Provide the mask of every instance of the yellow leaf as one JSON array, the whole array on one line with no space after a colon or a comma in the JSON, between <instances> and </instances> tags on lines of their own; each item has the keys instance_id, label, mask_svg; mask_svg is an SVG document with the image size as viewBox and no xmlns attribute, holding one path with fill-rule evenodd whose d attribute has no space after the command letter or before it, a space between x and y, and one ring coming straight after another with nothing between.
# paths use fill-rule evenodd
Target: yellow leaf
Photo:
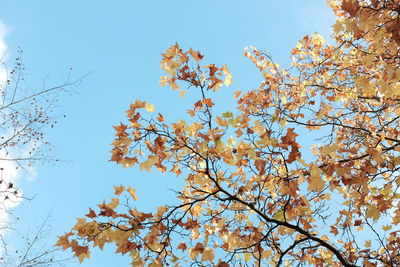
<instances>
[{"instance_id":1,"label":"yellow leaf","mask_svg":"<svg viewBox=\"0 0 400 267\"><path fill-rule=\"evenodd\" d=\"M79 260L80 263L82 263L82 261L86 258L90 259L88 258L90 258L90 252L89 249L86 253L82 253L77 256Z\"/></svg>"},{"instance_id":2,"label":"yellow leaf","mask_svg":"<svg viewBox=\"0 0 400 267\"><path fill-rule=\"evenodd\" d=\"M249 261L253 258L251 253L245 252L247 253L242 254L244 255L244 259L245 261Z\"/></svg>"},{"instance_id":3,"label":"yellow leaf","mask_svg":"<svg viewBox=\"0 0 400 267\"><path fill-rule=\"evenodd\" d=\"M367 218L371 218L375 221L379 219L380 215L380 212L375 205L370 205L367 211L367 215L366 213Z\"/></svg>"},{"instance_id":4,"label":"yellow leaf","mask_svg":"<svg viewBox=\"0 0 400 267\"><path fill-rule=\"evenodd\" d=\"M371 245L371 240L367 240L366 242L365 240L364 246L368 248L371 247L372 243Z\"/></svg>"},{"instance_id":5,"label":"yellow leaf","mask_svg":"<svg viewBox=\"0 0 400 267\"><path fill-rule=\"evenodd\" d=\"M139 167L140 171L145 170L149 172L150 171L152 166L157 162L157 157L155 156L149 156L147 160L144 162L140 163Z\"/></svg>"},{"instance_id":6,"label":"yellow leaf","mask_svg":"<svg viewBox=\"0 0 400 267\"><path fill-rule=\"evenodd\" d=\"M284 212L281 210L279 211L278 212L274 214L273 218L280 221L284 221Z\"/></svg>"},{"instance_id":7,"label":"yellow leaf","mask_svg":"<svg viewBox=\"0 0 400 267\"><path fill-rule=\"evenodd\" d=\"M310 173L310 176L308 190L321 191L325 186L325 182L322 180L321 175L322 171L320 169L317 165L312 165Z\"/></svg>"},{"instance_id":8,"label":"yellow leaf","mask_svg":"<svg viewBox=\"0 0 400 267\"><path fill-rule=\"evenodd\" d=\"M336 20L336 22L332 27L335 32L338 33L344 29L344 28L340 20Z\"/></svg>"},{"instance_id":9,"label":"yellow leaf","mask_svg":"<svg viewBox=\"0 0 400 267\"><path fill-rule=\"evenodd\" d=\"M264 250L262 253L262 257L265 257L263 258L268 259L270 256L271 258L272 253L271 250Z\"/></svg>"},{"instance_id":10,"label":"yellow leaf","mask_svg":"<svg viewBox=\"0 0 400 267\"><path fill-rule=\"evenodd\" d=\"M215 120L219 126L224 127L228 127L228 122L227 120L222 118L218 116L217 116Z\"/></svg>"},{"instance_id":11,"label":"yellow leaf","mask_svg":"<svg viewBox=\"0 0 400 267\"><path fill-rule=\"evenodd\" d=\"M382 228L384 231L388 231L392 229L392 225L384 225L386 226L382 226Z\"/></svg>"},{"instance_id":12,"label":"yellow leaf","mask_svg":"<svg viewBox=\"0 0 400 267\"><path fill-rule=\"evenodd\" d=\"M132 259L131 265L134 267L138 266L142 266L143 262L141 257L139 251L135 249L136 250L131 250L130 255Z\"/></svg>"},{"instance_id":13,"label":"yellow leaf","mask_svg":"<svg viewBox=\"0 0 400 267\"><path fill-rule=\"evenodd\" d=\"M111 209L115 209L119 204L119 199L117 198L112 198L110 204L109 202L106 206Z\"/></svg>"},{"instance_id":14,"label":"yellow leaf","mask_svg":"<svg viewBox=\"0 0 400 267\"><path fill-rule=\"evenodd\" d=\"M130 194L133 199L137 201L138 199L138 198L136 194L136 190L130 187L127 188L129 189L125 190Z\"/></svg>"},{"instance_id":15,"label":"yellow leaf","mask_svg":"<svg viewBox=\"0 0 400 267\"><path fill-rule=\"evenodd\" d=\"M153 105L146 103L145 105L145 109L149 112L154 112L155 108L154 105Z\"/></svg>"},{"instance_id":16,"label":"yellow leaf","mask_svg":"<svg viewBox=\"0 0 400 267\"><path fill-rule=\"evenodd\" d=\"M232 76L227 66L225 64L221 69L225 76L224 84L227 86L230 86L228 85L232 84Z\"/></svg>"},{"instance_id":17,"label":"yellow leaf","mask_svg":"<svg viewBox=\"0 0 400 267\"><path fill-rule=\"evenodd\" d=\"M209 249L211 250L207 250L207 249L203 251L201 261L208 261L212 262L214 258L214 255L213 250Z\"/></svg>"}]
</instances>

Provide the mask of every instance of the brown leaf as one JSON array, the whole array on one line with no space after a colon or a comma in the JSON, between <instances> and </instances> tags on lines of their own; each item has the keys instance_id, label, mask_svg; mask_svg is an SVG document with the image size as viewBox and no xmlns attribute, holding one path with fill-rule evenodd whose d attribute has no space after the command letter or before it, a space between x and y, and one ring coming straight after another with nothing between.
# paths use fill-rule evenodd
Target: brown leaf
<instances>
[{"instance_id":1,"label":"brown leaf","mask_svg":"<svg viewBox=\"0 0 400 267\"><path fill-rule=\"evenodd\" d=\"M97 217L96 213L94 212L95 211L89 208L89 213L85 215L85 216L89 218L93 218Z\"/></svg>"},{"instance_id":2,"label":"brown leaf","mask_svg":"<svg viewBox=\"0 0 400 267\"><path fill-rule=\"evenodd\" d=\"M357 13L357 12L360 8L358 1L359 0L343 0L341 6L341 8L345 11L350 14L350 16L354 17Z\"/></svg>"},{"instance_id":3,"label":"brown leaf","mask_svg":"<svg viewBox=\"0 0 400 267\"><path fill-rule=\"evenodd\" d=\"M187 245L184 243L180 243L177 248L178 249L179 249L183 251L187 249Z\"/></svg>"}]
</instances>

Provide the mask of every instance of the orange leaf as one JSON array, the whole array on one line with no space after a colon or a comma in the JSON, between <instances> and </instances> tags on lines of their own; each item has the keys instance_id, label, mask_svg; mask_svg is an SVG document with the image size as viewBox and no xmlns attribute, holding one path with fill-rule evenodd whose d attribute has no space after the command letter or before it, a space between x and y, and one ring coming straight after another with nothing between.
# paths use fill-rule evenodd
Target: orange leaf
<instances>
[{"instance_id":1,"label":"orange leaf","mask_svg":"<svg viewBox=\"0 0 400 267\"><path fill-rule=\"evenodd\" d=\"M204 98L203 103L209 107L215 106L214 105L214 103L212 103L212 99L205 99Z\"/></svg>"},{"instance_id":2,"label":"orange leaf","mask_svg":"<svg viewBox=\"0 0 400 267\"><path fill-rule=\"evenodd\" d=\"M159 122L164 122L165 120L165 119L162 114L159 113L157 119Z\"/></svg>"},{"instance_id":3,"label":"orange leaf","mask_svg":"<svg viewBox=\"0 0 400 267\"><path fill-rule=\"evenodd\" d=\"M114 186L115 191L114 194L118 196L126 189L121 185L119 186Z\"/></svg>"},{"instance_id":4,"label":"orange leaf","mask_svg":"<svg viewBox=\"0 0 400 267\"><path fill-rule=\"evenodd\" d=\"M181 249L183 251L187 249L187 245L184 243L180 243L177 248L177 249Z\"/></svg>"},{"instance_id":5,"label":"orange leaf","mask_svg":"<svg viewBox=\"0 0 400 267\"><path fill-rule=\"evenodd\" d=\"M204 56L199 53L198 51L195 51L191 49L188 51L191 56L196 60L194 61L198 61L197 62L201 60Z\"/></svg>"},{"instance_id":6,"label":"orange leaf","mask_svg":"<svg viewBox=\"0 0 400 267\"><path fill-rule=\"evenodd\" d=\"M62 236L58 237L58 240L56 244L55 245L55 246L59 246L60 247L64 250L68 249L71 245L69 241L69 237L73 234L73 232L69 232Z\"/></svg>"}]
</instances>

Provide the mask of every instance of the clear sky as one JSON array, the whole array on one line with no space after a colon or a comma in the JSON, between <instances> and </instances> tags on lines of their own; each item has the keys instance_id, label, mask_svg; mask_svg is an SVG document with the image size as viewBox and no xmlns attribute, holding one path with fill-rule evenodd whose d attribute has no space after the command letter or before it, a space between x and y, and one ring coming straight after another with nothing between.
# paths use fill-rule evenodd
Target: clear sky
<instances>
[{"instance_id":1,"label":"clear sky","mask_svg":"<svg viewBox=\"0 0 400 267\"><path fill-rule=\"evenodd\" d=\"M248 1L230 0L217 0L189 1L180 0L136 1L131 0L101 1L8 0L1 3L0 20L9 34L4 37L5 28L0 27L0 49L3 41L8 48L9 60L15 57L18 45L24 50L23 58L28 70L28 81L31 86L42 86L44 78L48 78L48 85L56 85L63 81L69 68L73 66L73 76L77 77L92 72L77 89L75 94L61 97L57 114L67 114L49 134L50 141L54 143L57 155L65 163L37 166L37 176L30 180L25 174L19 180L19 185L27 196L37 195L32 201L23 203L16 208L16 213L21 219L17 227L21 233L35 230L35 226L52 209L52 235L48 239L48 243L54 243L57 235L61 235L73 226L77 217L81 217L92 207L113 195L113 185L130 185L137 189L139 200L136 204L141 209L148 209L165 203L174 196L168 189L180 183L176 178L156 173L142 173L137 169L124 169L108 161L114 132L112 125L118 125L130 103L138 98L154 103L157 111L178 118L184 109L174 109L185 101L168 89L159 87L158 81L162 73L159 67L160 55L168 46L177 42L185 49L193 48L202 52L207 62L219 65L227 64L232 73L234 83L228 91L247 90L258 86L261 77L255 67L243 57L243 47L253 45L270 53L277 63L285 64L289 62L290 51L301 37L317 31L327 38L334 18L323 0L252 0ZM92 254L92 258L80 266L127 266L130 260L113 253L116 248L109 246L104 252ZM226 94L227 105L232 102L231 91Z\"/></svg>"}]
</instances>

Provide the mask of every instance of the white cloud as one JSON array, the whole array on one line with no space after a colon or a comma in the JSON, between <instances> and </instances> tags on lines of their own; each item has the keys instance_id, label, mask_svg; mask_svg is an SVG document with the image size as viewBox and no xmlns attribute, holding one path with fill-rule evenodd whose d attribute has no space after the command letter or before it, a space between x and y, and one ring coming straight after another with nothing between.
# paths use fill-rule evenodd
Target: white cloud
<instances>
[{"instance_id":1,"label":"white cloud","mask_svg":"<svg viewBox=\"0 0 400 267\"><path fill-rule=\"evenodd\" d=\"M14 161L0 160L0 179L2 182L0 185L0 192L9 191L11 192L15 189L8 189L10 183L15 184L15 183L19 176L19 174ZM4 232L3 229L8 224L9 220L9 214L8 210L12 209L19 205L22 199L20 197L16 197L12 194L1 194L0 215L0 234ZM4 153L0 153L0 158L8 158ZM6 195L10 198L5 201L3 200Z\"/></svg>"},{"instance_id":2,"label":"white cloud","mask_svg":"<svg viewBox=\"0 0 400 267\"><path fill-rule=\"evenodd\" d=\"M15 161L1 160L0 163L0 192L10 191L9 188L10 183L16 184L14 182L18 179L19 175ZM5 61L7 57L7 47L5 39L9 31L5 25L0 21L0 93L3 87L6 82L7 78L7 71L5 67ZM0 234L4 233L4 226L7 226L9 219L9 214L7 211L8 209L16 207L20 202L21 198L16 198L10 193L9 198L6 202L3 198L6 196L3 192L0 196L3 199L0 199ZM7 155L4 150L0 150L0 158L6 159L10 158L10 155Z\"/></svg>"}]
</instances>

